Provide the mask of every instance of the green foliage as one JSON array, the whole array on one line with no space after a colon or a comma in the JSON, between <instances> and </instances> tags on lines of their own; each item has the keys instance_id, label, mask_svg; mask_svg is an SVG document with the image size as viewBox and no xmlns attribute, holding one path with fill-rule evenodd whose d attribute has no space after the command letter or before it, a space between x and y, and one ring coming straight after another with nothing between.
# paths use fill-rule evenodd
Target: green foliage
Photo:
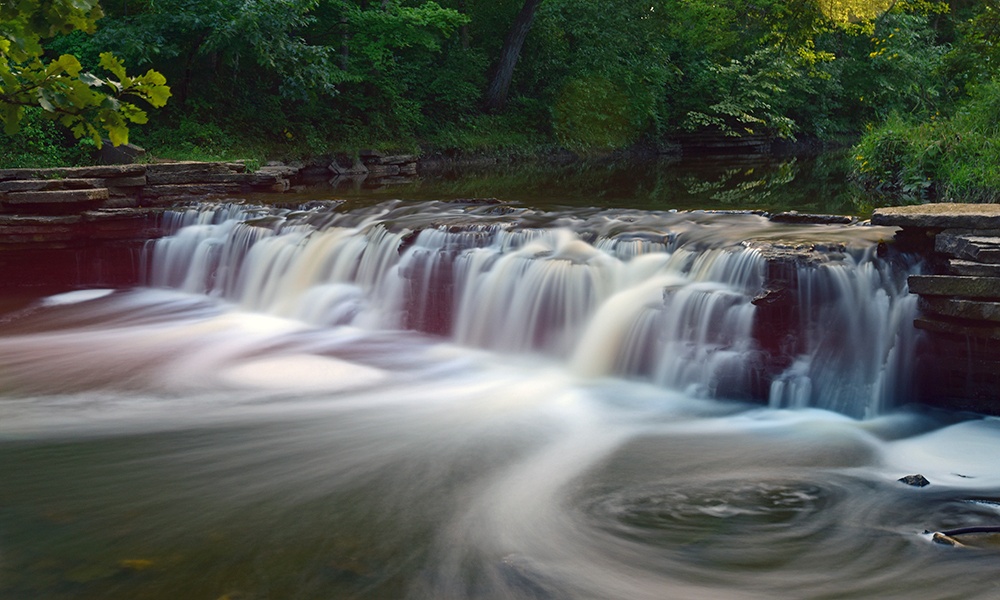
<instances>
[{"instance_id":1,"label":"green foliage","mask_svg":"<svg viewBox=\"0 0 1000 600\"><path fill-rule=\"evenodd\" d=\"M869 189L906 198L927 199L933 197L950 200L1000 202L1000 121L996 118L1000 111L1000 80L993 81L971 88L972 95L961 104L952 117L940 118L936 115L924 122L906 121L895 115L881 127L875 128L864 136L856 148L856 176Z\"/></svg>"},{"instance_id":2,"label":"green foliage","mask_svg":"<svg viewBox=\"0 0 1000 600\"><path fill-rule=\"evenodd\" d=\"M794 137L795 122L788 117L784 99L789 82L803 75L797 71L793 60L775 47L760 49L742 61L734 59L726 65L709 64L707 68L715 85L710 99L715 100L703 110L690 111L684 124L687 129L713 128L729 136L771 134L783 138Z\"/></svg>"},{"instance_id":3,"label":"green foliage","mask_svg":"<svg viewBox=\"0 0 1000 600\"><path fill-rule=\"evenodd\" d=\"M18 132L7 137L0 146L0 168L16 168L25 167L40 168L78 165L88 163L95 148L90 139L76 140L63 128L44 116L42 108L30 107L25 109Z\"/></svg>"},{"instance_id":4,"label":"green foliage","mask_svg":"<svg viewBox=\"0 0 1000 600\"><path fill-rule=\"evenodd\" d=\"M127 76L123 63L110 53L101 53L97 64L108 74L102 77L86 70L75 56L66 53L54 58L44 56L43 41L60 33L67 34L77 31L92 33L102 13L96 0L53 0L46 2L0 2L0 117L3 121L5 133L12 136L18 132L26 108L40 106L47 118L58 121L78 138L87 137L99 147L105 133L115 145L128 142L129 124L147 123L148 115L133 100L142 100L154 107L162 107L171 94L163 75L151 69L141 76Z\"/></svg>"}]
</instances>

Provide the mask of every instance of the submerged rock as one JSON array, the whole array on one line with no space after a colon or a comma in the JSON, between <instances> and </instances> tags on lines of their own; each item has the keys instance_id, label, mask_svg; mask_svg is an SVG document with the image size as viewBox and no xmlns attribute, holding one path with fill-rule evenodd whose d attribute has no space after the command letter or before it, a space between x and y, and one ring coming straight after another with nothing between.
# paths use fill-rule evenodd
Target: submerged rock
<instances>
[{"instance_id":1,"label":"submerged rock","mask_svg":"<svg viewBox=\"0 0 1000 600\"><path fill-rule=\"evenodd\" d=\"M803 224L849 224L855 221L854 217L843 215L811 214L807 213L799 213L795 210L781 213L774 214L769 217L769 221L780 223Z\"/></svg>"}]
</instances>

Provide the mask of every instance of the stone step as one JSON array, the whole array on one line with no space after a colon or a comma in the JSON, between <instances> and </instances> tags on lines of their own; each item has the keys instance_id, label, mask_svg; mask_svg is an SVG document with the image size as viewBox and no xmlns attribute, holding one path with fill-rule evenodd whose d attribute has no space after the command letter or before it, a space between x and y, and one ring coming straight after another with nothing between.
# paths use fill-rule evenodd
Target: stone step
<instances>
[{"instance_id":1,"label":"stone step","mask_svg":"<svg viewBox=\"0 0 1000 600\"><path fill-rule=\"evenodd\" d=\"M198 183L194 184L182 184L148 185L142 190L142 197L147 198L175 197L188 196L222 195L233 194L239 193L240 189L240 185L235 183Z\"/></svg>"},{"instance_id":2,"label":"stone step","mask_svg":"<svg viewBox=\"0 0 1000 600\"><path fill-rule=\"evenodd\" d=\"M806 213L800 213L796 211L790 211L786 212L778 213L769 216L770 221L779 223L800 224L849 224L855 221L854 217L842 215L812 214Z\"/></svg>"},{"instance_id":3,"label":"stone step","mask_svg":"<svg viewBox=\"0 0 1000 600\"><path fill-rule=\"evenodd\" d=\"M995 237L963 232L962 233L945 231L935 237L935 251L956 258L991 264L1000 264L1000 236Z\"/></svg>"},{"instance_id":4,"label":"stone step","mask_svg":"<svg viewBox=\"0 0 1000 600\"><path fill-rule=\"evenodd\" d=\"M986 264L977 262L958 259L950 259L948 262L948 269L951 274L961 276L988 277L1000 277L1000 265L996 264Z\"/></svg>"},{"instance_id":5,"label":"stone step","mask_svg":"<svg viewBox=\"0 0 1000 600\"><path fill-rule=\"evenodd\" d=\"M937 296L961 298L981 298L1000 299L1000 278L988 277L936 275L913 275L908 278L908 286L911 293L927 296Z\"/></svg>"},{"instance_id":6,"label":"stone step","mask_svg":"<svg viewBox=\"0 0 1000 600\"><path fill-rule=\"evenodd\" d=\"M881 208L874 211L871 221L873 225L880 225L934 229L952 229L956 228L973 229L1000 229L1000 204L967 204L939 203L922 205Z\"/></svg>"},{"instance_id":7,"label":"stone step","mask_svg":"<svg viewBox=\"0 0 1000 600\"><path fill-rule=\"evenodd\" d=\"M115 178L140 176L146 174L146 164L134 164L132 165L113 165L81 167L34 169L27 168L9 169L0 169L0 181L35 179L77 179L100 178L111 179Z\"/></svg>"},{"instance_id":8,"label":"stone step","mask_svg":"<svg viewBox=\"0 0 1000 600\"><path fill-rule=\"evenodd\" d=\"M146 185L146 178L144 174L135 176L111 178L84 178L12 180L0 182L0 193L7 192L40 191L65 190L94 189L113 187L119 188L128 187L137 187Z\"/></svg>"},{"instance_id":9,"label":"stone step","mask_svg":"<svg viewBox=\"0 0 1000 600\"><path fill-rule=\"evenodd\" d=\"M1000 323L1000 302L979 301L948 298L921 296L918 305L922 313L976 321L988 321L992 323Z\"/></svg>"},{"instance_id":10,"label":"stone step","mask_svg":"<svg viewBox=\"0 0 1000 600\"><path fill-rule=\"evenodd\" d=\"M932 315L918 316L914 321L914 326L918 329L930 332L958 336L965 338L971 337L1000 340L1000 324L979 322L971 322L959 321L937 317Z\"/></svg>"},{"instance_id":11,"label":"stone step","mask_svg":"<svg viewBox=\"0 0 1000 600\"><path fill-rule=\"evenodd\" d=\"M9 208L25 209L33 207L38 208L50 207L55 208L77 208L77 205L98 203L107 200L109 196L108 188L97 188L95 189L61 190L39 191L9 192L3 199L3 204Z\"/></svg>"},{"instance_id":12,"label":"stone step","mask_svg":"<svg viewBox=\"0 0 1000 600\"><path fill-rule=\"evenodd\" d=\"M211 163L189 162L176 162L174 163L158 163L148 165L146 171L147 180L150 185L164 185L199 182L207 175L228 175L245 172L245 165L241 163Z\"/></svg>"}]
</instances>

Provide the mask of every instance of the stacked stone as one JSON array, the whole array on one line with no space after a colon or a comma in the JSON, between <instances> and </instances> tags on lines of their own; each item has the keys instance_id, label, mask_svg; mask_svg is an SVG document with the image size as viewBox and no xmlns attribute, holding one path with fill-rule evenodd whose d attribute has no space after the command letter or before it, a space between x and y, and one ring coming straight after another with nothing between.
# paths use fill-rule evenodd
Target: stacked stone
<instances>
[{"instance_id":1,"label":"stacked stone","mask_svg":"<svg viewBox=\"0 0 1000 600\"><path fill-rule=\"evenodd\" d=\"M908 244L922 243L932 274L910 276L909 292L919 295L920 314L913 325L926 332L926 347L922 353L920 373L922 400L951 408L961 408L1000 415L1000 206L976 204L934 204L880 209L873 216L872 223L902 227L896 238Z\"/></svg>"},{"instance_id":2,"label":"stacked stone","mask_svg":"<svg viewBox=\"0 0 1000 600\"><path fill-rule=\"evenodd\" d=\"M290 187L289 179L298 170L280 166L266 166L255 172L248 172L243 162L176 162L170 163L95 166L89 167L37 169L0 169L0 212L11 214L74 214L94 208L121 208L166 205L178 199L194 196L223 195L251 192L286 192Z\"/></svg>"},{"instance_id":3,"label":"stacked stone","mask_svg":"<svg viewBox=\"0 0 1000 600\"><path fill-rule=\"evenodd\" d=\"M363 182L380 186L410 182L417 174L417 165L418 157L414 155L386 155L380 152L372 150L362 150L356 159L349 159L342 157L333 160L328 167L334 177L331 183L337 185L346 179L357 183Z\"/></svg>"}]
</instances>

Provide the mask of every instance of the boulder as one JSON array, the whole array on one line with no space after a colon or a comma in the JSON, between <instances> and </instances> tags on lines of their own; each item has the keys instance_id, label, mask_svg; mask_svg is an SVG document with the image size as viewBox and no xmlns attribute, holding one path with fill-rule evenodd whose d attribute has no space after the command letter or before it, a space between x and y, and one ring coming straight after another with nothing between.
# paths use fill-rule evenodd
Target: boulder
<instances>
[{"instance_id":1,"label":"boulder","mask_svg":"<svg viewBox=\"0 0 1000 600\"><path fill-rule=\"evenodd\" d=\"M924 487L930 485L930 482L923 476L919 474L914 474L903 477L897 480L898 481L907 485L918 487Z\"/></svg>"},{"instance_id":2,"label":"boulder","mask_svg":"<svg viewBox=\"0 0 1000 600\"><path fill-rule=\"evenodd\" d=\"M97 163L104 165L108 165L131 164L146 155L145 149L133 144L126 144L115 146L108 140L104 140L102 147L97 154Z\"/></svg>"}]
</instances>

